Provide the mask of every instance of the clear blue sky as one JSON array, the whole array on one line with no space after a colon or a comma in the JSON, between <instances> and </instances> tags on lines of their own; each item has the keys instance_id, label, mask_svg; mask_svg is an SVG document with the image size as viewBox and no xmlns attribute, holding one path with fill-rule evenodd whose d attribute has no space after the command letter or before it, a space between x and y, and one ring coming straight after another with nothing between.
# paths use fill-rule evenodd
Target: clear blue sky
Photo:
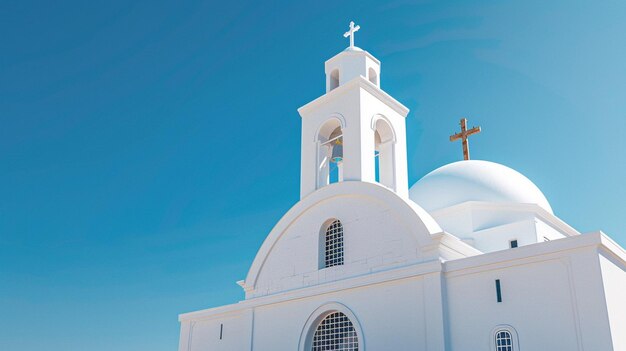
<instances>
[{"instance_id":1,"label":"clear blue sky","mask_svg":"<svg viewBox=\"0 0 626 351\"><path fill-rule=\"evenodd\" d=\"M243 294L234 281L244 278L257 250L274 223L299 199L300 118L295 109L324 93L323 62L348 45L342 35L351 19L362 25L355 42L382 60L382 88L412 109L407 122L410 181L415 181L436 167L461 159L460 144L447 141L463 115L484 131L472 139L472 156L509 165L526 175L542 189L558 216L582 232L602 229L626 247L626 155L626 1L555 1L495 1L333 1L253 2L109 1L101 3L78 1L3 1L0 5L0 205L0 350L175 351L178 340L178 313L239 301Z\"/></svg>"}]
</instances>

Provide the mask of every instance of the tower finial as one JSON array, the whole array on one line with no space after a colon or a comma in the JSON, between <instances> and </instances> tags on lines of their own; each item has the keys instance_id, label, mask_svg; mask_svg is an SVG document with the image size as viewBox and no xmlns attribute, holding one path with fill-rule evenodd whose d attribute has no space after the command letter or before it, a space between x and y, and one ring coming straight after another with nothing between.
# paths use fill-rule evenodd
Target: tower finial
<instances>
[{"instance_id":1,"label":"tower finial","mask_svg":"<svg viewBox=\"0 0 626 351\"><path fill-rule=\"evenodd\" d=\"M348 37L350 37L350 48L354 48L354 35L360 28L359 24L355 26L355 24L352 20L349 25L349 31L345 32L343 36L347 38Z\"/></svg>"},{"instance_id":2,"label":"tower finial","mask_svg":"<svg viewBox=\"0 0 626 351\"><path fill-rule=\"evenodd\" d=\"M474 127L467 131L467 119L463 117L460 121L461 128L461 132L450 136L450 141L452 142L460 139L462 140L464 160L470 160L468 137L474 134L481 132L481 127Z\"/></svg>"}]
</instances>

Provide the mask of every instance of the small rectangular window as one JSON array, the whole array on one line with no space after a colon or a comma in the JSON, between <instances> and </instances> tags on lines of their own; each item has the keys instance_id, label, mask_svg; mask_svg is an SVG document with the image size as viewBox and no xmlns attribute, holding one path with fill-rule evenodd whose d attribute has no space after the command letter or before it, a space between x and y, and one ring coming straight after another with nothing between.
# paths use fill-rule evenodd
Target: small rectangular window
<instances>
[{"instance_id":1,"label":"small rectangular window","mask_svg":"<svg viewBox=\"0 0 626 351\"><path fill-rule=\"evenodd\" d=\"M517 248L518 246L518 241L516 240L511 240L510 243L510 248Z\"/></svg>"},{"instance_id":2,"label":"small rectangular window","mask_svg":"<svg viewBox=\"0 0 626 351\"><path fill-rule=\"evenodd\" d=\"M497 301L498 303L502 302L501 285L500 280L498 279L495 280L496 289Z\"/></svg>"}]
</instances>

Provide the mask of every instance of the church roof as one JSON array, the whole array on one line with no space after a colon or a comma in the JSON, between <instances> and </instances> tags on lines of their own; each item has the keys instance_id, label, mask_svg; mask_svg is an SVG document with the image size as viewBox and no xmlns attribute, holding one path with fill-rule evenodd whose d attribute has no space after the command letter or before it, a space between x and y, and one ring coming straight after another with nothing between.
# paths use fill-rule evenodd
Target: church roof
<instances>
[{"instance_id":1,"label":"church roof","mask_svg":"<svg viewBox=\"0 0 626 351\"><path fill-rule=\"evenodd\" d=\"M538 187L522 174L506 166L493 162L477 160L465 160L443 166L427 174L410 188L410 198L429 212L449 207L469 201L478 201L496 203L513 203L536 204L552 214L552 209L547 199Z\"/></svg>"}]
</instances>

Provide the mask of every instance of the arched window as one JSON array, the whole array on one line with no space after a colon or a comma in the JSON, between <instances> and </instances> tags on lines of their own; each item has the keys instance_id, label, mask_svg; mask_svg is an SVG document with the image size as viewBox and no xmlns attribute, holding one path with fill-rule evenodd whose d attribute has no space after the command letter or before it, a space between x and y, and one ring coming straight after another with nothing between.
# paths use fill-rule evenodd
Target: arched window
<instances>
[{"instance_id":1,"label":"arched window","mask_svg":"<svg viewBox=\"0 0 626 351\"><path fill-rule=\"evenodd\" d=\"M495 332L495 351L514 351L513 342L513 337L510 331L505 329L502 329Z\"/></svg>"},{"instance_id":2,"label":"arched window","mask_svg":"<svg viewBox=\"0 0 626 351\"><path fill-rule=\"evenodd\" d=\"M368 71L369 81L375 85L378 86L378 77L376 72L375 69L374 69L370 67Z\"/></svg>"},{"instance_id":3,"label":"arched window","mask_svg":"<svg viewBox=\"0 0 626 351\"><path fill-rule=\"evenodd\" d=\"M324 235L324 263L323 267L330 267L344 264L344 259L343 226L339 220L333 220L326 228Z\"/></svg>"},{"instance_id":4,"label":"arched window","mask_svg":"<svg viewBox=\"0 0 626 351\"><path fill-rule=\"evenodd\" d=\"M336 69L331 72L330 77L329 87L329 91L334 89L338 87L339 85L339 71L340 70Z\"/></svg>"},{"instance_id":5,"label":"arched window","mask_svg":"<svg viewBox=\"0 0 626 351\"><path fill-rule=\"evenodd\" d=\"M317 138L318 146L317 189L332 183L343 181L343 133L339 119L331 118L321 127Z\"/></svg>"},{"instance_id":6,"label":"arched window","mask_svg":"<svg viewBox=\"0 0 626 351\"><path fill-rule=\"evenodd\" d=\"M395 170L394 161L395 154L394 150L395 138L393 130L391 126L384 118L381 117L376 120L374 125L375 163L375 180L387 187L395 190Z\"/></svg>"},{"instance_id":7,"label":"arched window","mask_svg":"<svg viewBox=\"0 0 626 351\"><path fill-rule=\"evenodd\" d=\"M333 312L326 316L317 327L312 339L311 351L330 351L334 350L351 351L358 351L358 336L353 324L347 316L340 312Z\"/></svg>"}]
</instances>

